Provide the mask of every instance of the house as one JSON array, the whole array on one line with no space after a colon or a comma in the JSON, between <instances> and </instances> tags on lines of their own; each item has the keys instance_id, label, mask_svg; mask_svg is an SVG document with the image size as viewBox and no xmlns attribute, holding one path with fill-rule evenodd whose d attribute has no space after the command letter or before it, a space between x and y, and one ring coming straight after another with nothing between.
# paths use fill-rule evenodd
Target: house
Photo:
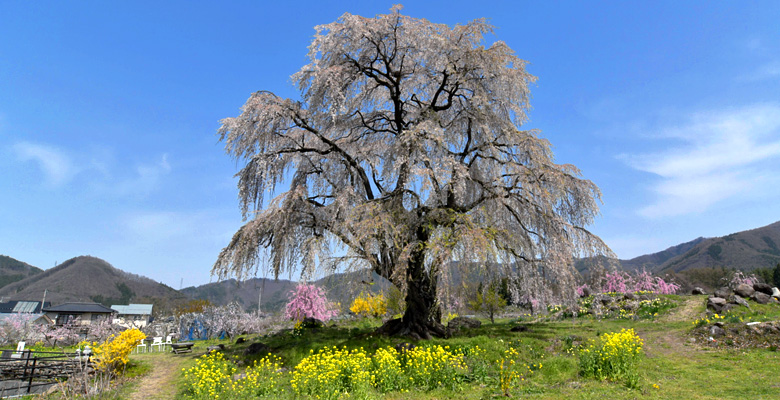
<instances>
[{"instance_id":1,"label":"house","mask_svg":"<svg viewBox=\"0 0 780 400\"><path fill-rule=\"evenodd\" d=\"M58 325L62 325L73 322L74 320L78 319L81 325L87 325L105 319L110 319L117 311L96 303L73 303L65 303L52 307L46 307L43 310L47 317L54 321Z\"/></svg>"},{"instance_id":2,"label":"house","mask_svg":"<svg viewBox=\"0 0 780 400\"><path fill-rule=\"evenodd\" d=\"M130 304L128 305L113 305L110 307L118 313L114 318L113 322L122 326L130 328L140 328L144 327L152 321L152 314L153 304Z\"/></svg>"},{"instance_id":3,"label":"house","mask_svg":"<svg viewBox=\"0 0 780 400\"><path fill-rule=\"evenodd\" d=\"M6 302L0 302L0 323L22 316L32 321L33 324L53 324L53 321L42 312L42 309L51 305L49 301L44 304L38 301L17 301L14 300Z\"/></svg>"}]
</instances>

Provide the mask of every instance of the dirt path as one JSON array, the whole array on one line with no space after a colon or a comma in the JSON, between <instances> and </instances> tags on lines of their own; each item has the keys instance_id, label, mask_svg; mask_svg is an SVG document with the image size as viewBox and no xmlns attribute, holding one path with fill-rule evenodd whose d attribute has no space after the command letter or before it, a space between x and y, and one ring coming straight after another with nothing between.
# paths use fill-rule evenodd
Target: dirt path
<instances>
[{"instance_id":1,"label":"dirt path","mask_svg":"<svg viewBox=\"0 0 780 400\"><path fill-rule=\"evenodd\" d=\"M674 353L680 355L690 354L693 349L688 342L686 344L686 338L682 332L676 329L667 329L663 328L665 323L683 322L691 322L698 318L701 312L702 298L694 296L684 296L682 304L671 310L669 314L658 319L660 329L651 329L638 332L639 336L643 338L645 343L645 349L648 356L652 357L657 354L668 355Z\"/></svg>"},{"instance_id":2,"label":"dirt path","mask_svg":"<svg viewBox=\"0 0 780 400\"><path fill-rule=\"evenodd\" d=\"M165 353L159 354L140 355L133 356L151 364L151 369L148 374L142 377L137 383L134 391L128 398L128 400L134 400L153 399L162 400L173 399L176 394L176 386L175 381L181 372L182 366L188 361L188 356L176 355Z\"/></svg>"}]
</instances>

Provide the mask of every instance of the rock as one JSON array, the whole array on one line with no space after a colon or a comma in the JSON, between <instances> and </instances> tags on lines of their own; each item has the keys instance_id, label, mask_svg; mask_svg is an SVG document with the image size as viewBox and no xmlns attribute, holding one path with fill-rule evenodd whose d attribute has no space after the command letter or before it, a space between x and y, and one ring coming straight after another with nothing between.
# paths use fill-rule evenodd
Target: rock
<instances>
[{"instance_id":1,"label":"rock","mask_svg":"<svg viewBox=\"0 0 780 400\"><path fill-rule=\"evenodd\" d=\"M637 296L633 293L625 293L623 297L625 301L626 300L636 300L637 298Z\"/></svg>"},{"instance_id":2,"label":"rock","mask_svg":"<svg viewBox=\"0 0 780 400\"><path fill-rule=\"evenodd\" d=\"M751 285L743 284L739 284L734 290L735 293L743 297L748 298L750 297L756 292Z\"/></svg>"},{"instance_id":3,"label":"rock","mask_svg":"<svg viewBox=\"0 0 780 400\"><path fill-rule=\"evenodd\" d=\"M723 299L728 298L731 293L730 289L726 287L721 287L714 292L713 297L725 298Z\"/></svg>"},{"instance_id":4,"label":"rock","mask_svg":"<svg viewBox=\"0 0 780 400\"><path fill-rule=\"evenodd\" d=\"M255 355L257 354L269 352L270 348L265 344L260 342L257 342L250 344L244 352L245 355Z\"/></svg>"},{"instance_id":5,"label":"rock","mask_svg":"<svg viewBox=\"0 0 780 400\"><path fill-rule=\"evenodd\" d=\"M711 309L713 311L717 313L719 313L721 310L727 303L726 299L719 297L709 297L708 300L707 305L707 309Z\"/></svg>"},{"instance_id":6,"label":"rock","mask_svg":"<svg viewBox=\"0 0 780 400\"><path fill-rule=\"evenodd\" d=\"M772 290L772 296L776 298L780 298L780 289L776 288L778 287L773 287Z\"/></svg>"},{"instance_id":7,"label":"rock","mask_svg":"<svg viewBox=\"0 0 780 400\"><path fill-rule=\"evenodd\" d=\"M716 325L714 325L709 328L709 333L711 337L715 338L725 336L726 333L724 329Z\"/></svg>"},{"instance_id":8,"label":"rock","mask_svg":"<svg viewBox=\"0 0 780 400\"><path fill-rule=\"evenodd\" d=\"M747 301L738 295L735 295L734 298L734 303L745 307L747 308L751 308L750 307Z\"/></svg>"},{"instance_id":9,"label":"rock","mask_svg":"<svg viewBox=\"0 0 780 400\"><path fill-rule=\"evenodd\" d=\"M320 328L326 325L323 321L322 321L312 317L307 317L302 320L302 326L305 328Z\"/></svg>"},{"instance_id":10,"label":"rock","mask_svg":"<svg viewBox=\"0 0 780 400\"><path fill-rule=\"evenodd\" d=\"M583 298L587 297L591 295L591 291L589 287L586 286L582 288L582 292L583 294L579 297Z\"/></svg>"},{"instance_id":11,"label":"rock","mask_svg":"<svg viewBox=\"0 0 780 400\"><path fill-rule=\"evenodd\" d=\"M772 287L771 285L764 283L753 283L753 288L756 292L760 292L766 294L770 296L773 294Z\"/></svg>"},{"instance_id":12,"label":"rock","mask_svg":"<svg viewBox=\"0 0 780 400\"><path fill-rule=\"evenodd\" d=\"M235 344L241 344L246 342L246 341L244 337L240 337L236 340Z\"/></svg>"},{"instance_id":13,"label":"rock","mask_svg":"<svg viewBox=\"0 0 780 400\"><path fill-rule=\"evenodd\" d=\"M735 308L735 304L731 303L728 303L723 306L720 311L720 314L724 314Z\"/></svg>"},{"instance_id":14,"label":"rock","mask_svg":"<svg viewBox=\"0 0 780 400\"><path fill-rule=\"evenodd\" d=\"M760 304L768 304L771 298L770 296L764 293L760 292L754 292L751 298L755 301Z\"/></svg>"},{"instance_id":15,"label":"rock","mask_svg":"<svg viewBox=\"0 0 780 400\"><path fill-rule=\"evenodd\" d=\"M518 325L513 327L509 330L512 332L525 332L529 330L528 326L524 325Z\"/></svg>"},{"instance_id":16,"label":"rock","mask_svg":"<svg viewBox=\"0 0 780 400\"><path fill-rule=\"evenodd\" d=\"M404 342L396 345L395 348L399 353L403 353L403 352L412 350L416 347L413 343Z\"/></svg>"},{"instance_id":17,"label":"rock","mask_svg":"<svg viewBox=\"0 0 780 400\"><path fill-rule=\"evenodd\" d=\"M221 344L217 345L207 346L207 353L211 353L217 351L224 351L225 349L225 348L224 344Z\"/></svg>"},{"instance_id":18,"label":"rock","mask_svg":"<svg viewBox=\"0 0 780 400\"><path fill-rule=\"evenodd\" d=\"M634 300L632 301L627 301L623 307L625 310L630 311L634 311L638 309L639 307L639 301Z\"/></svg>"},{"instance_id":19,"label":"rock","mask_svg":"<svg viewBox=\"0 0 780 400\"><path fill-rule=\"evenodd\" d=\"M692 291L691 294L694 295L703 295L707 294L704 289L699 287L695 287Z\"/></svg>"},{"instance_id":20,"label":"rock","mask_svg":"<svg viewBox=\"0 0 780 400\"><path fill-rule=\"evenodd\" d=\"M610 296L605 294L599 294L594 297L594 302L599 302L605 306L610 304L613 303L614 299Z\"/></svg>"},{"instance_id":21,"label":"rock","mask_svg":"<svg viewBox=\"0 0 780 400\"><path fill-rule=\"evenodd\" d=\"M477 328L481 326L481 322L477 319L465 317L456 317L449 321L447 327L450 332L457 332L464 328Z\"/></svg>"}]
</instances>

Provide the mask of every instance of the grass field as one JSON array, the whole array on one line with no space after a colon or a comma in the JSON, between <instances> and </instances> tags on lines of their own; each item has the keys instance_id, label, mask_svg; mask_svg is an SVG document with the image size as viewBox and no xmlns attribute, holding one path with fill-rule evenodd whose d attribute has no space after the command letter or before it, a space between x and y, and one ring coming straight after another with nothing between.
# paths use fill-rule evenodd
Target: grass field
<instances>
[{"instance_id":1,"label":"grass field","mask_svg":"<svg viewBox=\"0 0 780 400\"><path fill-rule=\"evenodd\" d=\"M512 398L552 399L780 399L780 354L777 350L779 335L764 338L760 348L730 347L728 336L712 342L706 335L707 326L694 327L693 321L704 316L706 296L669 296L676 307L662 310L659 315L643 319L622 318L597 320L590 317L555 319L548 318L522 322L528 329L523 332L510 332L511 328L518 325L517 319L498 319L495 324L483 323L482 327L464 331L454 337L417 343L421 347L441 345L473 355L475 347L480 349L479 356L467 357L468 371L458 375L458 383L451 388L435 385L432 390L418 388L382 393L372 390L348 393L341 392L333 398L416 399L486 399L504 397L506 392ZM317 396L294 394L290 384L293 369L307 357L327 346L351 349L362 349L370 356L380 349L404 343L404 339L373 335L374 326L364 321L347 323L311 330L304 330L295 335L288 331L266 336L245 336L246 342L241 344L230 341L198 343L194 354L202 354L206 346L218 343L226 344L225 357L239 374L243 365L249 365L263 356L244 356L245 349L253 342L261 342L268 346L270 353L279 357L284 368L278 381L284 392L277 392L268 398L308 398ZM644 342L642 354L636 363L638 382L633 388L619 380L598 380L581 376L578 353L593 340L606 333L618 332L622 329L633 329ZM726 327L742 325L750 321L780 321L780 305L754 305L748 310L734 310ZM501 386L501 371L498 363L509 347L517 351L512 357L521 367L521 373L504 392ZM182 378L177 376L178 398L194 398ZM145 359L154 361L154 357L175 357L168 354L158 354ZM196 362L190 358L184 365L189 368Z\"/></svg>"}]
</instances>

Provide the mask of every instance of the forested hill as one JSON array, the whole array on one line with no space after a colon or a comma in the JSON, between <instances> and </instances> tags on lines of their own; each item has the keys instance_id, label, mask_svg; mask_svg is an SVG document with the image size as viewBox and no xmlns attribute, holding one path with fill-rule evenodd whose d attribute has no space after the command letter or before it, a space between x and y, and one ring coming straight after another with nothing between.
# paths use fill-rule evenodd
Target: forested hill
<instances>
[{"instance_id":1,"label":"forested hill","mask_svg":"<svg viewBox=\"0 0 780 400\"><path fill-rule=\"evenodd\" d=\"M629 271L640 271L644 268L653 273L660 274L685 271L690 269L720 267L749 271L761 268L771 268L780 263L780 221L763 227L713 238L700 238L674 246L660 252L641 256L628 260L617 260L623 269ZM606 266L606 260L590 258L576 261L578 270L583 271L594 265Z\"/></svg>"},{"instance_id":2,"label":"forested hill","mask_svg":"<svg viewBox=\"0 0 780 400\"><path fill-rule=\"evenodd\" d=\"M104 260L89 256L79 256L66 261L57 266L0 288L0 296L6 300L28 300L41 301L46 291L46 300L56 304L69 301L88 302L93 301L104 305L153 302L157 305L164 306L176 301L185 301L186 297L174 289L145 277L125 272L112 266Z\"/></svg>"},{"instance_id":3,"label":"forested hill","mask_svg":"<svg viewBox=\"0 0 780 400\"><path fill-rule=\"evenodd\" d=\"M35 267L26 263L4 255L0 255L0 288L12 283L43 272L40 268Z\"/></svg>"}]
</instances>

